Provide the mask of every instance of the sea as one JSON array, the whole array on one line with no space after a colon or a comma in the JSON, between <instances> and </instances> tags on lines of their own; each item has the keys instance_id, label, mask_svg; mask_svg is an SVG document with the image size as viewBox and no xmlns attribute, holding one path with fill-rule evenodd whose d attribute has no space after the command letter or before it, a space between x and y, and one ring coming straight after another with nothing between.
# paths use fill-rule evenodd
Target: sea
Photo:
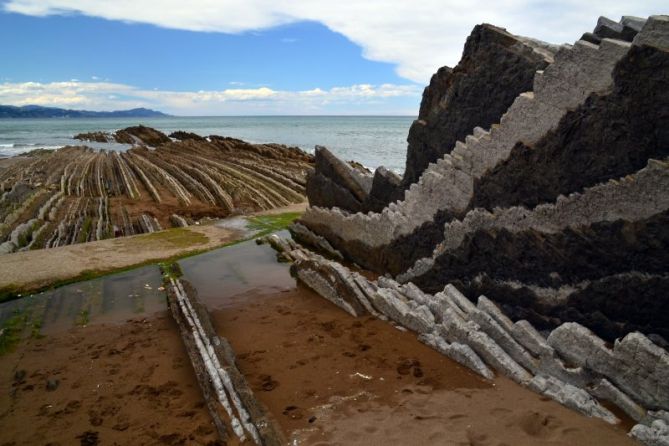
<instances>
[{"instance_id":1,"label":"sea","mask_svg":"<svg viewBox=\"0 0 669 446\"><path fill-rule=\"evenodd\" d=\"M40 148L52 149L70 145L85 145L98 149L127 150L129 145L91 143L74 140L73 136L79 133L95 131L113 132L126 127L142 124L159 130L167 134L176 130L193 132L202 136L217 135L237 138L253 143L277 143L298 147L313 154L315 145L325 146L342 159L356 161L373 170L382 165L398 173L404 173L408 130L415 117L406 116L250 116L246 117L170 117L148 118L68 118L33 119L0 119L0 157L12 156Z\"/></svg>"}]
</instances>

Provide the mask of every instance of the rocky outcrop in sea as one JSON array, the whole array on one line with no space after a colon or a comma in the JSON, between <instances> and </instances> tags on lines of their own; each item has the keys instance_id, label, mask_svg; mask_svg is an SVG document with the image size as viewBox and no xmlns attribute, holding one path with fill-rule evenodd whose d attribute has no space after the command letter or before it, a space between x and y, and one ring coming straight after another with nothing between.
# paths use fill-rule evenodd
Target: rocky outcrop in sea
<instances>
[{"instance_id":1,"label":"rocky outcrop in sea","mask_svg":"<svg viewBox=\"0 0 669 446\"><path fill-rule=\"evenodd\" d=\"M172 138L150 127L138 126L117 131L112 135L100 132L77 135L77 139L104 142L115 141L134 145L125 152L110 150L95 150L85 147L67 147L54 151L45 151L17 158L0 171L0 253L52 247L157 231L165 228L186 226L205 218L217 218L300 203L305 200L306 173L313 164L313 157L297 148L273 144L253 145L240 140L213 135L207 138L184 132L175 132Z\"/></svg>"}]
</instances>

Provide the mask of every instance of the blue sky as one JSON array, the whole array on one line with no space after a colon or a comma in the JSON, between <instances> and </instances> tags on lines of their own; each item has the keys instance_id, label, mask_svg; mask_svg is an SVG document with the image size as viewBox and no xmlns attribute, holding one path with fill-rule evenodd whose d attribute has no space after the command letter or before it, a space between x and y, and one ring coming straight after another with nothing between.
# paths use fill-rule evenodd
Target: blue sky
<instances>
[{"instance_id":1,"label":"blue sky","mask_svg":"<svg viewBox=\"0 0 669 446\"><path fill-rule=\"evenodd\" d=\"M623 2L596 0L587 3L574 0L553 1L513 0L484 1L426 0L416 5L404 0L373 0L337 3L330 0L190 0L0 0L0 103L18 105L31 103L80 109L110 110L144 106L180 115L307 114L416 114L424 84L440 65L456 65L468 32L476 23L489 22L503 26L515 33L529 35L555 43L572 42L584 31L591 30L600 14L618 19L621 14L647 15L661 12L659 0L642 0L631 6Z\"/></svg>"}]
</instances>

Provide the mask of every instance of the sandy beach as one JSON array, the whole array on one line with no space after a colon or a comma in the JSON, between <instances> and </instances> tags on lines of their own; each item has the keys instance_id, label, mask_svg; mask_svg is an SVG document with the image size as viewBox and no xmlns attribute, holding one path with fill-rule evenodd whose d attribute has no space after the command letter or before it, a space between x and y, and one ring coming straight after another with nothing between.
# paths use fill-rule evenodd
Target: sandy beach
<instances>
[{"instance_id":1,"label":"sandy beach","mask_svg":"<svg viewBox=\"0 0 669 446\"><path fill-rule=\"evenodd\" d=\"M296 444L323 445L431 444L436 445L531 445L542 444L559 445L592 444L629 445L636 443L627 437L624 427L611 426L600 420L588 418L502 378L487 382L477 375L417 341L415 334L399 330L388 323L371 318L354 318L303 287L277 294L261 296L241 295L229 301L225 308L212 314L220 333L230 341L237 354L239 368L249 381L257 397L267 405Z\"/></svg>"},{"instance_id":2,"label":"sandy beach","mask_svg":"<svg viewBox=\"0 0 669 446\"><path fill-rule=\"evenodd\" d=\"M122 324L92 325L21 343L16 350L0 360L0 438L1 445L139 444L183 444L206 445L217 444L217 438L174 323L166 311L151 318L134 319Z\"/></svg>"}]
</instances>

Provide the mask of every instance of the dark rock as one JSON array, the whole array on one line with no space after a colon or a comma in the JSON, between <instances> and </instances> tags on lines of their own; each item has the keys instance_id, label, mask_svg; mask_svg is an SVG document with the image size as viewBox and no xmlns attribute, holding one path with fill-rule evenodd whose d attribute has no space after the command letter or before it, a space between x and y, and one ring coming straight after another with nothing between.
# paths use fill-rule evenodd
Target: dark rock
<instances>
[{"instance_id":1,"label":"dark rock","mask_svg":"<svg viewBox=\"0 0 669 446\"><path fill-rule=\"evenodd\" d=\"M72 138L83 141L89 141L93 142L106 143L114 141L114 139L112 135L106 132L95 131L97 132L79 133Z\"/></svg>"},{"instance_id":2,"label":"dark rock","mask_svg":"<svg viewBox=\"0 0 669 446\"><path fill-rule=\"evenodd\" d=\"M375 171L370 192L363 206L364 212L379 212L390 203L403 199L404 192L401 187L402 177L382 166Z\"/></svg>"},{"instance_id":3,"label":"dark rock","mask_svg":"<svg viewBox=\"0 0 669 446\"><path fill-rule=\"evenodd\" d=\"M485 24L476 26L467 40L461 61L455 68L442 67L434 74L429 85L424 92L419 115L409 131L406 169L403 180L404 188L416 182L427 166L452 150L456 142L473 133L474 127L488 128L499 121L502 115L520 93L532 90L534 74L548 65L553 58L546 46L530 40L517 37L500 28Z\"/></svg>"},{"instance_id":4,"label":"dark rock","mask_svg":"<svg viewBox=\"0 0 669 446\"><path fill-rule=\"evenodd\" d=\"M632 331L637 331L660 337L669 336L669 302L664 298L669 292L669 277L665 275L652 275L636 273L625 273L585 282L570 291L553 288L538 289L530 286L494 280L487 275L481 275L470 281L453 281L471 301L484 294L499 303L509 317L515 320L525 319L540 329L552 329L565 322L577 322L588 327L600 337L610 342Z\"/></svg>"},{"instance_id":5,"label":"dark rock","mask_svg":"<svg viewBox=\"0 0 669 446\"><path fill-rule=\"evenodd\" d=\"M623 16L619 23L605 17L600 17L596 26L593 32L599 39L608 38L622 40L632 42L634 38L641 30L646 22L646 20L642 18L631 16Z\"/></svg>"},{"instance_id":6,"label":"dark rock","mask_svg":"<svg viewBox=\"0 0 669 446\"><path fill-rule=\"evenodd\" d=\"M620 22L623 26L623 28L629 28L633 30L637 33L641 31L644 25L646 24L647 20L643 18L632 16L623 16Z\"/></svg>"},{"instance_id":7,"label":"dark rock","mask_svg":"<svg viewBox=\"0 0 669 446\"><path fill-rule=\"evenodd\" d=\"M366 200L371 188L372 178L370 174L352 167L347 163L339 159L325 147L317 146L315 153L315 169L308 176L306 190L310 205L322 207L337 207L354 212L362 210L362 205Z\"/></svg>"},{"instance_id":8,"label":"dark rock","mask_svg":"<svg viewBox=\"0 0 669 446\"><path fill-rule=\"evenodd\" d=\"M597 24L593 32L596 35L601 38L609 38L622 40L623 29L623 25L619 23L605 17L601 16L598 20Z\"/></svg>"},{"instance_id":9,"label":"dark rock","mask_svg":"<svg viewBox=\"0 0 669 446\"><path fill-rule=\"evenodd\" d=\"M669 259L669 211L665 211L652 217L633 222L619 220L611 222L596 222L587 227L565 229L556 233L543 233L533 230L514 232L502 229L492 231L478 230L465 236L463 243L457 248L437 256L432 267L413 280L415 284L427 291L435 292L451 281L458 278L473 278L477 275L484 273L498 280L514 280L533 285L555 287L627 272L631 270L653 274L665 273Z\"/></svg>"},{"instance_id":10,"label":"dark rock","mask_svg":"<svg viewBox=\"0 0 669 446\"><path fill-rule=\"evenodd\" d=\"M87 431L76 437L80 442L81 446L97 446L99 443L99 433L92 431Z\"/></svg>"},{"instance_id":11,"label":"dark rock","mask_svg":"<svg viewBox=\"0 0 669 446\"><path fill-rule=\"evenodd\" d=\"M187 139L198 141L204 141L207 139L195 133L183 131L175 131L170 134L169 137L172 138L183 141L184 140L189 140Z\"/></svg>"},{"instance_id":12,"label":"dark rock","mask_svg":"<svg viewBox=\"0 0 669 446\"><path fill-rule=\"evenodd\" d=\"M665 338L660 335L656 333L652 333L647 336L652 342L668 351L669 349L669 342Z\"/></svg>"},{"instance_id":13,"label":"dark rock","mask_svg":"<svg viewBox=\"0 0 669 446\"><path fill-rule=\"evenodd\" d=\"M22 370L17 370L14 375L14 381L18 383L20 383L24 382L27 374L26 370Z\"/></svg>"},{"instance_id":14,"label":"dark rock","mask_svg":"<svg viewBox=\"0 0 669 446\"><path fill-rule=\"evenodd\" d=\"M46 385L46 389L49 391L54 391L59 387L60 381L57 379L48 379Z\"/></svg>"},{"instance_id":15,"label":"dark rock","mask_svg":"<svg viewBox=\"0 0 669 446\"><path fill-rule=\"evenodd\" d=\"M114 135L116 142L120 143L133 144L141 143L150 146L157 147L162 144L171 142L171 140L168 136L161 132L152 128L140 125L138 126L130 127L117 131Z\"/></svg>"},{"instance_id":16,"label":"dark rock","mask_svg":"<svg viewBox=\"0 0 669 446\"><path fill-rule=\"evenodd\" d=\"M598 36L595 34L590 32L586 32L581 36L581 40L582 40L598 45L600 44L602 39Z\"/></svg>"}]
</instances>

